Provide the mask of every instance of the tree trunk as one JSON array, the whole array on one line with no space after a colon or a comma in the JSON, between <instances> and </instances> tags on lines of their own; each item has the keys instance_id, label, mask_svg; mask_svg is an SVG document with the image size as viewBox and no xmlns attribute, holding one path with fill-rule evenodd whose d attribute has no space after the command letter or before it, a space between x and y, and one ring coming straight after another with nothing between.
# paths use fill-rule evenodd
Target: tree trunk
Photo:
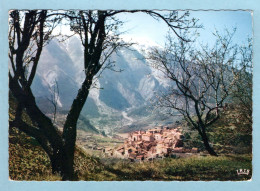
<instances>
[{"instance_id":1,"label":"tree trunk","mask_svg":"<svg viewBox=\"0 0 260 191\"><path fill-rule=\"evenodd\" d=\"M92 83L92 77L90 81L87 77L82 85L81 89L78 91L78 95L77 96L74 100L70 110L67 116L66 121L64 125L63 132L63 139L65 140L64 151L66 153L64 157L66 158L66 164L64 167L65 173L64 180L70 180L70 178L73 178L74 168L73 170L74 162L75 143L76 141L76 130L78 118L88 96L90 87Z\"/></svg>"},{"instance_id":2,"label":"tree trunk","mask_svg":"<svg viewBox=\"0 0 260 191\"><path fill-rule=\"evenodd\" d=\"M73 165L72 168L69 162L70 158L68 155L67 155L65 150L63 149L65 148L61 148L54 151L52 155L49 156L50 160L51 160L52 172L54 174L59 174L62 178L62 180L75 180L75 178L73 170Z\"/></svg>"},{"instance_id":3,"label":"tree trunk","mask_svg":"<svg viewBox=\"0 0 260 191\"><path fill-rule=\"evenodd\" d=\"M214 156L218 156L216 152L214 150L209 144L209 141L207 136L205 132L201 134L202 139L206 150L207 150L210 155Z\"/></svg>"},{"instance_id":4,"label":"tree trunk","mask_svg":"<svg viewBox=\"0 0 260 191\"><path fill-rule=\"evenodd\" d=\"M203 139L204 145L209 154L213 156L219 156L217 154L210 145L209 146L208 140Z\"/></svg>"},{"instance_id":5,"label":"tree trunk","mask_svg":"<svg viewBox=\"0 0 260 191\"><path fill-rule=\"evenodd\" d=\"M9 79L9 86L12 94L16 99L18 103L17 113L16 114L16 118L11 125L15 125L18 128L36 139L48 155L51 161L52 168L52 172L60 174L64 180L73 180L73 159L74 155L71 156L70 154L66 152L64 142L62 138L62 134L58 130L52 123L50 119L42 113L36 104L35 99L29 88L27 92L24 92L18 84L18 82L14 80L11 76ZM32 121L37 127L31 126L22 121L23 120L18 121L22 112L23 107L25 108L27 113ZM70 162L72 159L72 163Z\"/></svg>"}]
</instances>

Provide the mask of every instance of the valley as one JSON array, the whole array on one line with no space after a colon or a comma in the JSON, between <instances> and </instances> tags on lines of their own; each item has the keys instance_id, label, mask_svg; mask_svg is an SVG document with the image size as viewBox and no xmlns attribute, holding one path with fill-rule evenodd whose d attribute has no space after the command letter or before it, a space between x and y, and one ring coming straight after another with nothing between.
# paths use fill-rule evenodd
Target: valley
<instances>
[{"instance_id":1,"label":"valley","mask_svg":"<svg viewBox=\"0 0 260 191\"><path fill-rule=\"evenodd\" d=\"M167 118L154 107L153 99L157 92L165 91L170 84L167 80L162 78L160 72L154 70L144 59L145 51L135 45L135 48L130 49L123 49L112 55L111 59L115 64L114 70L121 70L121 72L115 72L108 70L102 71L94 81L90 90L89 95L81 113L78 123L78 128L87 132L102 133L111 137L119 133L125 133L137 130L144 130L159 125L166 125L175 122L180 117ZM78 38L72 37L63 43L59 43L55 38L43 51L41 60L45 64L39 64L35 79L32 85L32 90L35 95L37 104L43 112L53 119L54 108L53 103L55 103L57 108L56 118L56 125L62 126L71 105L84 78L83 65L83 52L80 48L80 42ZM139 45L148 49L152 47L146 45ZM52 99L56 96L56 100Z\"/></svg>"}]
</instances>

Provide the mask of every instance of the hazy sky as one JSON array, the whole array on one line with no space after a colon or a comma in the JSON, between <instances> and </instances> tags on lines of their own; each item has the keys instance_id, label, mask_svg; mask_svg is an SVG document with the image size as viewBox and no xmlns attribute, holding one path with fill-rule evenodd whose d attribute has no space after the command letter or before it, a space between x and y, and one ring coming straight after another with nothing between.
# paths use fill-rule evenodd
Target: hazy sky
<instances>
[{"instance_id":1,"label":"hazy sky","mask_svg":"<svg viewBox=\"0 0 260 191\"><path fill-rule=\"evenodd\" d=\"M251 37L252 35L252 21L251 12L245 11L190 11L190 17L193 17L199 19L199 23L203 25L203 29L199 29L200 35L199 40L205 42L211 42L215 40L212 34L216 29L223 33L225 28L231 30L236 26L237 30L234 37L234 42L239 43L244 42L248 36ZM167 34L168 28L165 23L156 21L151 17L143 13L135 13L133 14L129 13L127 14L120 14L119 17L126 21L123 30L128 30L128 33L124 36L130 37L134 37L141 40L146 40L155 42L163 46L165 39L165 35Z\"/></svg>"},{"instance_id":2,"label":"hazy sky","mask_svg":"<svg viewBox=\"0 0 260 191\"><path fill-rule=\"evenodd\" d=\"M251 12L247 11L190 11L190 18L195 18L199 19L198 24L202 24L203 28L197 30L200 34L199 40L200 42L209 43L209 44L214 42L214 37L212 34L216 29L223 34L225 29L231 30L236 26L237 30L233 39L233 43L242 43L246 41L247 37L252 37L253 33L252 28L252 19ZM150 16L144 13L121 13L116 16L125 22L123 26L120 30L122 31L126 31L128 32L122 36L126 39L131 39L131 38L135 41L142 43L153 42L162 46L165 44L165 37L169 29L165 23L161 21L157 21ZM69 28L63 26L61 30L66 33L69 32Z\"/></svg>"}]
</instances>

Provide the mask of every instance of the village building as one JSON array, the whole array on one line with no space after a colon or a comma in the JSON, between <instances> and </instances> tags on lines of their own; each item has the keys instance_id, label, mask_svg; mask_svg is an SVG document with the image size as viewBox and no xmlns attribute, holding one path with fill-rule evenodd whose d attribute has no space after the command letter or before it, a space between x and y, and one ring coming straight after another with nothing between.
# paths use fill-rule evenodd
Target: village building
<instances>
[{"instance_id":1,"label":"village building","mask_svg":"<svg viewBox=\"0 0 260 191\"><path fill-rule=\"evenodd\" d=\"M150 160L154 158L163 157L170 154L175 153L185 153L183 152L198 153L198 148L186 149L183 148L183 139L184 137L181 132L180 127L174 128L170 128L166 126L161 126L145 131L136 131L129 133L128 137L125 141L123 146L113 149L111 156L121 158L127 158L133 161Z\"/></svg>"}]
</instances>

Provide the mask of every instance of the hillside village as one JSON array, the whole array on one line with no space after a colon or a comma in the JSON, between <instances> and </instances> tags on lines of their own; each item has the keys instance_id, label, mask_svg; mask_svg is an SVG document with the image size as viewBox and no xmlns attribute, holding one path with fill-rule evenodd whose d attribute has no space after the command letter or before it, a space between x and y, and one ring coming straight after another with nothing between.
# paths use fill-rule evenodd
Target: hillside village
<instances>
[{"instance_id":1,"label":"hillside village","mask_svg":"<svg viewBox=\"0 0 260 191\"><path fill-rule=\"evenodd\" d=\"M130 159L132 161L151 160L155 158L159 158L170 155L176 153L197 153L199 149L195 148L189 149L183 147L183 141L184 137L180 131L180 127L174 128L170 128L166 126L161 126L159 127L155 127L154 129L150 129L146 131L136 131L129 133L127 138L122 146L117 147L116 149L108 148L104 150L104 151L108 157L110 156L118 158L126 159Z\"/></svg>"}]
</instances>

